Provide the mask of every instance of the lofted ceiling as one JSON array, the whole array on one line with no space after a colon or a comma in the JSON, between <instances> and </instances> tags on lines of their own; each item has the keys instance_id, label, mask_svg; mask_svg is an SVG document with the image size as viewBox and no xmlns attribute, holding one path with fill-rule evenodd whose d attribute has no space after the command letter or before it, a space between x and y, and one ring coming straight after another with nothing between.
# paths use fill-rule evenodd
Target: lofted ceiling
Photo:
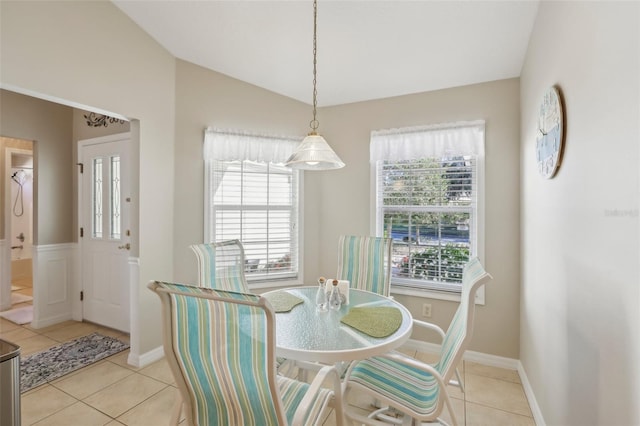
<instances>
[{"instance_id":1,"label":"lofted ceiling","mask_svg":"<svg viewBox=\"0 0 640 426\"><path fill-rule=\"evenodd\" d=\"M352 0L318 0L318 24L317 81L319 106L335 105L435 90L519 76L538 7L538 0L462 1L398 0L390 1ZM159 0L111 0L119 8L175 57L306 103L312 103L312 60L313 4L311 0L270 1Z\"/></svg>"}]
</instances>

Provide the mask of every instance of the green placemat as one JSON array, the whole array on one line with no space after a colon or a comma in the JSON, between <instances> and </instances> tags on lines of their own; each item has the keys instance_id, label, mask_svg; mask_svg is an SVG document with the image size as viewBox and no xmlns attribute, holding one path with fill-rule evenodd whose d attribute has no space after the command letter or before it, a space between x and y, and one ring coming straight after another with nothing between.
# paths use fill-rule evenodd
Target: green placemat
<instances>
[{"instance_id":1,"label":"green placemat","mask_svg":"<svg viewBox=\"0 0 640 426\"><path fill-rule=\"evenodd\" d=\"M400 310L394 307L353 307L340 321L370 336L380 338L389 336L398 330L402 322L402 314Z\"/></svg>"},{"instance_id":2,"label":"green placemat","mask_svg":"<svg viewBox=\"0 0 640 426\"><path fill-rule=\"evenodd\" d=\"M304 300L285 291L282 291L265 296L272 306L276 313L282 313L291 311L295 306L304 302Z\"/></svg>"}]
</instances>

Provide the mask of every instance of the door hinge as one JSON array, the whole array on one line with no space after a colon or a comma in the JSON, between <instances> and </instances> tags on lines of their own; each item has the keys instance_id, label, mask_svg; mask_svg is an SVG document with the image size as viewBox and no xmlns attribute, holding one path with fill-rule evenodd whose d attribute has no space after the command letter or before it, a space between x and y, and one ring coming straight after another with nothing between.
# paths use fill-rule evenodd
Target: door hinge
<instances>
[{"instance_id":1,"label":"door hinge","mask_svg":"<svg viewBox=\"0 0 640 426\"><path fill-rule=\"evenodd\" d=\"M80 166L80 173L83 174L83 171L84 167L83 163L77 163L78 166Z\"/></svg>"},{"instance_id":2,"label":"door hinge","mask_svg":"<svg viewBox=\"0 0 640 426\"><path fill-rule=\"evenodd\" d=\"M80 301L83 301L84 297L84 293L82 290L80 293Z\"/></svg>"},{"instance_id":3,"label":"door hinge","mask_svg":"<svg viewBox=\"0 0 640 426\"><path fill-rule=\"evenodd\" d=\"M81 227L80 230L80 237L83 237L84 233L83 227Z\"/></svg>"}]
</instances>

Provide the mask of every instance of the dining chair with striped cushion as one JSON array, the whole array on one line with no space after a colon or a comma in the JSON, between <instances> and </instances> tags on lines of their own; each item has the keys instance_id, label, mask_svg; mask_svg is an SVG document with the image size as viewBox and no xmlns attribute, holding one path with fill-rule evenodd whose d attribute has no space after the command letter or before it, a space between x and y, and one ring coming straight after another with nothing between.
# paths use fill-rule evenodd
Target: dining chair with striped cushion
<instances>
[{"instance_id":1,"label":"dining chair with striped cushion","mask_svg":"<svg viewBox=\"0 0 640 426\"><path fill-rule=\"evenodd\" d=\"M338 241L338 258L337 279L342 280L349 280L351 288L365 290L386 296L390 295L391 255L392 243L390 238L367 236L349 236L341 235Z\"/></svg>"},{"instance_id":2,"label":"dining chair with striped cushion","mask_svg":"<svg viewBox=\"0 0 640 426\"><path fill-rule=\"evenodd\" d=\"M493 277L485 271L478 258L472 258L465 266L463 271L461 301L446 333L436 325L414 320L414 326L435 330L439 328L443 338L438 362L432 365L421 362L415 359L396 352L353 363L348 370L345 377L347 392L366 393L387 406L371 413L366 417L354 410L347 410L347 416L353 420L367 424L375 424L375 418L385 418L385 412L391 407L409 417L415 425L421 422L437 421L447 424L439 417L446 406L449 411L453 424L458 424L446 388L463 356L472 336L475 312L475 296L478 289Z\"/></svg>"},{"instance_id":3,"label":"dining chair with striped cushion","mask_svg":"<svg viewBox=\"0 0 640 426\"><path fill-rule=\"evenodd\" d=\"M275 314L266 299L260 296L157 281L153 281L147 286L160 297L162 304L164 352L179 390L181 401L175 408L171 424L178 424L182 404L188 425L197 426L264 425L312 425L323 424L325 412L331 401L335 410L337 424L343 425L341 384L334 366L324 366L310 384L277 375L275 365ZM333 381L333 388L321 386L326 378Z\"/></svg>"},{"instance_id":4,"label":"dining chair with striped cushion","mask_svg":"<svg viewBox=\"0 0 640 426\"><path fill-rule=\"evenodd\" d=\"M199 275L199 285L203 287L213 288L224 290L248 293L249 291L245 275L245 257L242 243L238 240L229 240L221 242L204 244L196 244L189 246L196 255L198 263Z\"/></svg>"}]
</instances>

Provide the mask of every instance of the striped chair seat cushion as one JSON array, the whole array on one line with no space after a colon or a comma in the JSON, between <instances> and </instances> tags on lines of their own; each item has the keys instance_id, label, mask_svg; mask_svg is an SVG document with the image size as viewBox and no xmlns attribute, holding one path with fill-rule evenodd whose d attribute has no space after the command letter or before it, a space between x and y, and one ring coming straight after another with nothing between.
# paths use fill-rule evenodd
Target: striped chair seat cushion
<instances>
[{"instance_id":1,"label":"striped chair seat cushion","mask_svg":"<svg viewBox=\"0 0 640 426\"><path fill-rule=\"evenodd\" d=\"M398 401L398 406L410 408L421 415L426 417L435 412L438 404L439 387L433 375L400 362L381 357L375 357L359 362L353 369L350 378L350 382L355 382L376 392L394 401Z\"/></svg>"},{"instance_id":2,"label":"striped chair seat cushion","mask_svg":"<svg viewBox=\"0 0 640 426\"><path fill-rule=\"evenodd\" d=\"M277 376L278 384L288 424L292 425L295 412L300 404L307 391L309 384L281 376ZM304 421L303 425L311 425L322 424L323 418L320 418L324 409L328 404L333 394L330 389L321 388L312 402Z\"/></svg>"}]
</instances>

